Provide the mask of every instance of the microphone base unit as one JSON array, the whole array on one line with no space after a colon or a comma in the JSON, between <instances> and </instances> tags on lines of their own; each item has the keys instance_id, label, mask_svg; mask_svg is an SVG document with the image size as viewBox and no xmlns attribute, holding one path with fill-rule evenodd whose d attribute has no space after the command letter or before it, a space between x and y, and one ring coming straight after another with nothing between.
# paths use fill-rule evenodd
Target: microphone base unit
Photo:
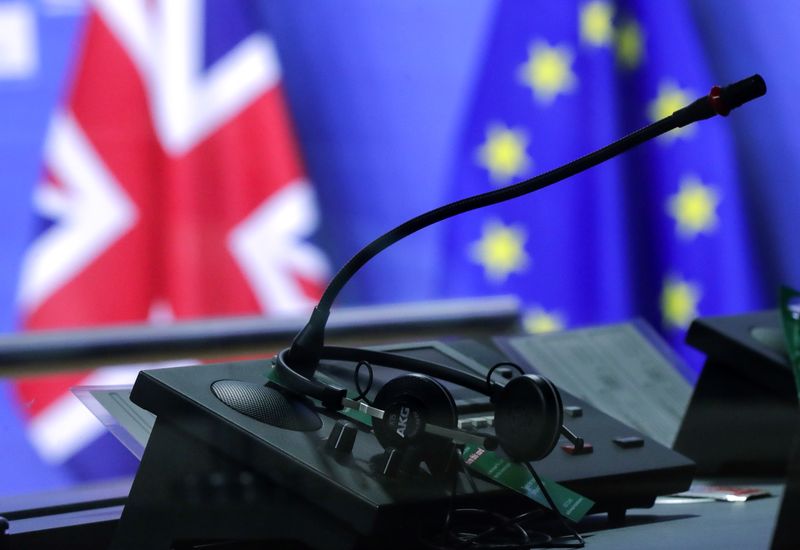
<instances>
[{"instance_id":1,"label":"microphone base unit","mask_svg":"<svg viewBox=\"0 0 800 550\"><path fill-rule=\"evenodd\" d=\"M793 373L786 349L779 311L769 311L696 319L689 328L687 342L707 356L673 447L696 460L698 472L706 476L746 477L759 476L784 476L791 461L792 441L798 431L798 399Z\"/></svg>"},{"instance_id":2,"label":"microphone base unit","mask_svg":"<svg viewBox=\"0 0 800 550\"><path fill-rule=\"evenodd\" d=\"M402 467L403 456L392 456L392 449L384 449L364 424L338 413L316 408L320 427L303 422L302 429L287 428L279 421L264 422L221 401L219 381L235 381L250 388L267 384L272 361L256 360L142 371L130 395L133 402L158 416L112 544L112 549L171 548L176 541L266 540L315 548L415 547L421 536L439 533L451 503L452 477L433 476L422 469ZM604 512L617 519L628 509L652 507L657 496L685 491L691 483L695 465L690 460L604 414L579 399L561 391L565 409L582 413L565 415L565 427L585 438L587 445L579 452L564 438L550 455L534 464L538 473L595 501L591 514ZM475 476L477 494L464 474L459 472L454 507L477 507L512 513L528 511L535 506L534 501ZM461 428L493 435L491 404L466 390L454 391ZM442 355L447 347L437 342L403 346L399 353L421 355L454 365L460 362ZM342 365L331 364L326 370L333 377L347 372ZM282 399L276 399L286 410L305 409L307 402L298 407L287 406ZM463 369L476 368L461 361ZM637 445L618 444L635 440Z\"/></svg>"}]
</instances>

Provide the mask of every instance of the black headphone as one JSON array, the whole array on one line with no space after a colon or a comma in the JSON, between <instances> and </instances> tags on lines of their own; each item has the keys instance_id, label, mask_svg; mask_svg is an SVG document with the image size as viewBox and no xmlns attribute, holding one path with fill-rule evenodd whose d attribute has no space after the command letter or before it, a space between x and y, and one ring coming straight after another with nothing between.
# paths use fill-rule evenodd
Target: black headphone
<instances>
[{"instance_id":1,"label":"black headphone","mask_svg":"<svg viewBox=\"0 0 800 550\"><path fill-rule=\"evenodd\" d=\"M537 375L521 373L503 385L491 381L494 367L487 372L486 378L429 361L367 349L323 346L319 359L365 363L408 371L412 373L392 379L381 387L371 404L347 399L347 390L318 380L300 373L286 360L290 350L282 350L274 360L278 383L290 392L318 399L327 409L340 410L346 407L357 409L371 416L375 437L384 448L404 449L413 446L424 449L424 457L434 461L442 455L443 445L454 443L476 443L489 449L499 447L511 460L525 462L541 460L551 452L562 434L571 440L577 449L583 446L583 441L563 426L563 407L559 391L548 379ZM444 385L436 379L447 381L488 396L495 409L494 422L495 436L470 433L457 428L458 417L454 399Z\"/></svg>"}]
</instances>

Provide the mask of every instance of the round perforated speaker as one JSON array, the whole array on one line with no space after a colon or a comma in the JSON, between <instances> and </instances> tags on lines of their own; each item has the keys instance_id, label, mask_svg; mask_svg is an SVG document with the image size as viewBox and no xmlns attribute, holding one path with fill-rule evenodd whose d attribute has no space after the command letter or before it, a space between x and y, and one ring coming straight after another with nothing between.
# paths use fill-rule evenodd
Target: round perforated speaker
<instances>
[{"instance_id":1,"label":"round perforated speaker","mask_svg":"<svg viewBox=\"0 0 800 550\"><path fill-rule=\"evenodd\" d=\"M322 422L318 415L302 398L286 395L277 389L256 383L234 380L218 380L211 385L212 393L221 401L235 410L249 417L273 426L295 431L312 431L317 430L322 426Z\"/></svg>"}]
</instances>

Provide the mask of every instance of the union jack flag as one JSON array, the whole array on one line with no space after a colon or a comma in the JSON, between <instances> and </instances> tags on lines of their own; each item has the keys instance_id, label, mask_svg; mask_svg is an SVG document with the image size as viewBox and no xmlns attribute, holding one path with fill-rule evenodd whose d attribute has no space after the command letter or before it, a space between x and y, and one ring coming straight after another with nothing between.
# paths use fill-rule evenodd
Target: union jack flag
<instances>
[{"instance_id":1,"label":"union jack flag","mask_svg":"<svg viewBox=\"0 0 800 550\"><path fill-rule=\"evenodd\" d=\"M24 326L30 330L249 313L281 314L305 310L316 301L329 270L322 252L306 241L318 225L313 190L306 179L285 107L275 49L250 1L200 0L97 0L88 11L81 48L67 100L52 119L44 153L45 175L33 199L42 227L26 255L19 294ZM115 384L132 380L137 368L100 370L19 381L15 390L29 422L30 439L43 457L53 463L66 463L104 431L67 389L77 384Z\"/></svg>"}]
</instances>

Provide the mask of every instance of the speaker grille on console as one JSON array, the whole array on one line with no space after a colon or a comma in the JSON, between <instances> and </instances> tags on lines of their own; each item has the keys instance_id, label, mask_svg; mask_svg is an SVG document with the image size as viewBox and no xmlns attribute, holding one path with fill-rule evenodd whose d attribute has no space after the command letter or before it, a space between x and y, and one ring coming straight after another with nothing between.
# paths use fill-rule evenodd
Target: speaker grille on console
<instances>
[{"instance_id":1,"label":"speaker grille on console","mask_svg":"<svg viewBox=\"0 0 800 550\"><path fill-rule=\"evenodd\" d=\"M285 395L277 389L255 383L235 380L218 380L211 385L211 390L218 399L235 410L252 418L277 427L295 431L310 431L317 430L322 426L322 422L317 413L308 406L302 398Z\"/></svg>"}]
</instances>

